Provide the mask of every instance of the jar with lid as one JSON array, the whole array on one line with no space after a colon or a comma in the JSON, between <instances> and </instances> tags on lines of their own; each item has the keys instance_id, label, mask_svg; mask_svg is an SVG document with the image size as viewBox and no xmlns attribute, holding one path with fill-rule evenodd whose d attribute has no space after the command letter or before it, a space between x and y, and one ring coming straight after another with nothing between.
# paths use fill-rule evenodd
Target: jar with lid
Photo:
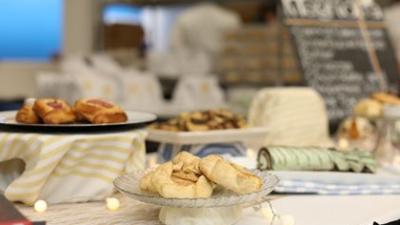
<instances>
[{"instance_id":1,"label":"jar with lid","mask_svg":"<svg viewBox=\"0 0 400 225\"><path fill-rule=\"evenodd\" d=\"M385 105L383 109L383 114L382 118L378 121L379 137L377 143L374 154L379 163L383 166L392 166L400 163L400 106L394 105Z\"/></svg>"}]
</instances>

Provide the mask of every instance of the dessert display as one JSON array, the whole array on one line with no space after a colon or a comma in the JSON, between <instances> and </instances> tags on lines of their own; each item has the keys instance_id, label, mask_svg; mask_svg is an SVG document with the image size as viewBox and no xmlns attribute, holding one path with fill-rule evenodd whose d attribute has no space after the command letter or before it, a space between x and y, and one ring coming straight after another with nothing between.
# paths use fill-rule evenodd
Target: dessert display
<instances>
[{"instance_id":1,"label":"dessert display","mask_svg":"<svg viewBox=\"0 0 400 225\"><path fill-rule=\"evenodd\" d=\"M187 113L183 113L176 118L169 120L165 122L154 124L151 128L160 130L171 131L206 131L211 130L234 129L245 128L246 124L245 120L240 116L228 110L224 109L219 109L215 110L211 110Z\"/></svg>"},{"instance_id":2,"label":"dessert display","mask_svg":"<svg viewBox=\"0 0 400 225\"><path fill-rule=\"evenodd\" d=\"M376 118L382 116L383 110L383 106L386 105L400 105L400 98L394 95L382 92L376 92L378 93L374 93L368 98L366 98L361 100L354 106L353 111L354 115L370 118Z\"/></svg>"},{"instance_id":3,"label":"dessert display","mask_svg":"<svg viewBox=\"0 0 400 225\"><path fill-rule=\"evenodd\" d=\"M368 99L363 99L358 102L353 109L353 112L355 115L370 118L374 118L378 117L382 115L383 105L378 101L374 99L372 99L366 98Z\"/></svg>"},{"instance_id":4,"label":"dessert display","mask_svg":"<svg viewBox=\"0 0 400 225\"><path fill-rule=\"evenodd\" d=\"M263 183L261 178L253 174L240 166L230 162L225 161L222 157L215 155L210 155L202 159L187 152L182 152L174 157L172 161L167 162L161 165L141 178L140 183L140 189L145 192L159 195L165 198L207 198L211 197L214 191L224 189L232 191L238 194L246 194L260 191Z\"/></svg>"},{"instance_id":5,"label":"dessert display","mask_svg":"<svg viewBox=\"0 0 400 225\"><path fill-rule=\"evenodd\" d=\"M16 121L20 123L27 124L63 124L82 123L103 124L124 122L128 120L126 113L119 107L112 103L99 99L83 99L76 102L74 107L72 107L62 99L52 98L45 98L32 101L28 101L20 108L15 117Z\"/></svg>"},{"instance_id":6,"label":"dessert display","mask_svg":"<svg viewBox=\"0 0 400 225\"><path fill-rule=\"evenodd\" d=\"M285 147L269 147L267 148L263 148L259 151L258 160L258 169L263 170L298 171L336 171L345 172L368 173L374 173L377 168L377 163L376 161L370 152L356 150L345 152L341 152L334 149L316 148Z\"/></svg>"},{"instance_id":7,"label":"dessert display","mask_svg":"<svg viewBox=\"0 0 400 225\"><path fill-rule=\"evenodd\" d=\"M379 103L386 104L399 105L400 103L400 98L394 95L382 92L377 92L372 95L372 99L376 99L374 100L381 102Z\"/></svg>"}]
</instances>

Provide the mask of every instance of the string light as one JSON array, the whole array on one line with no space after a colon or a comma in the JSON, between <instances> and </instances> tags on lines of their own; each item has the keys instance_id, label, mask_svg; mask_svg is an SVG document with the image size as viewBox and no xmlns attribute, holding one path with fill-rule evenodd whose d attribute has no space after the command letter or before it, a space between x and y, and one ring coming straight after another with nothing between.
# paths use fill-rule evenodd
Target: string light
<instances>
[{"instance_id":1,"label":"string light","mask_svg":"<svg viewBox=\"0 0 400 225\"><path fill-rule=\"evenodd\" d=\"M292 215L278 215L275 211L275 210L272 206L272 204L268 201L266 202L267 206L260 205L253 207L256 211L260 211L263 216L268 224L275 225L295 225L295 221Z\"/></svg>"},{"instance_id":2,"label":"string light","mask_svg":"<svg viewBox=\"0 0 400 225\"><path fill-rule=\"evenodd\" d=\"M349 142L348 140L344 138L340 138L338 142L338 145L339 149L344 150L348 149L349 147Z\"/></svg>"},{"instance_id":3,"label":"string light","mask_svg":"<svg viewBox=\"0 0 400 225\"><path fill-rule=\"evenodd\" d=\"M274 217L274 214L270 208L267 208L263 207L262 209L261 207L261 212L263 216L264 216L268 223L271 223Z\"/></svg>"},{"instance_id":4,"label":"string light","mask_svg":"<svg viewBox=\"0 0 400 225\"><path fill-rule=\"evenodd\" d=\"M247 156L252 159L255 158L256 158L255 151L253 149L249 148L247 150Z\"/></svg>"},{"instance_id":5,"label":"string light","mask_svg":"<svg viewBox=\"0 0 400 225\"><path fill-rule=\"evenodd\" d=\"M295 222L293 216L289 215L284 215L280 216L280 223L283 225L295 225Z\"/></svg>"},{"instance_id":6,"label":"string light","mask_svg":"<svg viewBox=\"0 0 400 225\"><path fill-rule=\"evenodd\" d=\"M34 204L34 210L37 212L41 213L46 211L47 209L47 202L43 200L37 200Z\"/></svg>"},{"instance_id":7,"label":"string light","mask_svg":"<svg viewBox=\"0 0 400 225\"><path fill-rule=\"evenodd\" d=\"M109 209L111 211L115 211L119 209L120 205L120 201L116 198L110 198L112 197L106 199L106 203L107 209Z\"/></svg>"}]
</instances>

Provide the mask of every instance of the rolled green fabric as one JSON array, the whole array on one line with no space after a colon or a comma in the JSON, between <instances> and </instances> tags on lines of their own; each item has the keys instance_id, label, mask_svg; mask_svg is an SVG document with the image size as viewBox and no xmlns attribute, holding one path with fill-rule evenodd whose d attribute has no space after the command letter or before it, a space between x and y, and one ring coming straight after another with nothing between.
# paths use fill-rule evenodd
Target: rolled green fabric
<instances>
[{"instance_id":1,"label":"rolled green fabric","mask_svg":"<svg viewBox=\"0 0 400 225\"><path fill-rule=\"evenodd\" d=\"M258 168L262 170L311 171L333 171L354 172L359 173L363 172L368 173L374 173L377 167L377 163L370 152L362 151L357 149L346 152L338 151L333 148L303 147L285 147L275 146L273 147L268 147L260 149L258 156Z\"/></svg>"}]
</instances>

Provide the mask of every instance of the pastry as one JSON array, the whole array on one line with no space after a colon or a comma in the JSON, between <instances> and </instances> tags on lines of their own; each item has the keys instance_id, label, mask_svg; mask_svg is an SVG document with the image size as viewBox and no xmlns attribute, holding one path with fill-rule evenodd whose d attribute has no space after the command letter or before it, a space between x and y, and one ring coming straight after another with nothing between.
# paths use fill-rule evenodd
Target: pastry
<instances>
[{"instance_id":1,"label":"pastry","mask_svg":"<svg viewBox=\"0 0 400 225\"><path fill-rule=\"evenodd\" d=\"M191 132L200 131L216 130L227 129L238 129L246 127L246 123L244 119L240 116L235 114L228 110L222 109L215 110L211 110L196 112L187 113L183 113L178 117L165 122L156 124L152 126L152 128L170 131L187 131Z\"/></svg>"},{"instance_id":2,"label":"pastry","mask_svg":"<svg viewBox=\"0 0 400 225\"><path fill-rule=\"evenodd\" d=\"M78 100L75 104L75 108L78 114L86 120L90 122L95 124L114 123L126 122L128 118L125 112L119 107L112 103L99 99L84 99Z\"/></svg>"},{"instance_id":3,"label":"pastry","mask_svg":"<svg viewBox=\"0 0 400 225\"><path fill-rule=\"evenodd\" d=\"M358 102L356 106L353 108L353 112L355 115L370 118L374 118L378 117L382 115L383 107L383 106L379 101L372 99L362 99L362 100Z\"/></svg>"},{"instance_id":4,"label":"pastry","mask_svg":"<svg viewBox=\"0 0 400 225\"><path fill-rule=\"evenodd\" d=\"M400 98L398 97L397 96L382 92L377 92L379 93L374 93L372 96L372 98L384 104L388 104L399 105L400 103Z\"/></svg>"},{"instance_id":5,"label":"pastry","mask_svg":"<svg viewBox=\"0 0 400 225\"><path fill-rule=\"evenodd\" d=\"M140 189L146 192L155 193L157 193L157 191L153 185L152 182L152 176L154 175L155 171L153 171L148 173L143 177L141 178L140 183Z\"/></svg>"},{"instance_id":6,"label":"pastry","mask_svg":"<svg viewBox=\"0 0 400 225\"><path fill-rule=\"evenodd\" d=\"M151 193L157 193L166 198L203 198L210 197L213 191L213 184L205 177L201 173L199 167L200 158L186 152L181 152L170 162L165 163L161 165L155 170L145 175L140 181L140 190Z\"/></svg>"},{"instance_id":7,"label":"pastry","mask_svg":"<svg viewBox=\"0 0 400 225\"><path fill-rule=\"evenodd\" d=\"M30 124L36 124L41 122L41 120L38 115L34 112L33 107L33 103L31 102L26 102L19 110L16 115L16 121L21 123Z\"/></svg>"},{"instance_id":8,"label":"pastry","mask_svg":"<svg viewBox=\"0 0 400 225\"><path fill-rule=\"evenodd\" d=\"M191 154L187 152L183 151L184 152L181 152L173 158L172 162L177 165L182 164L181 170L185 173L192 173L197 175L201 174L200 167L199 169L200 158Z\"/></svg>"},{"instance_id":9,"label":"pastry","mask_svg":"<svg viewBox=\"0 0 400 225\"><path fill-rule=\"evenodd\" d=\"M50 98L46 99L40 99L36 100L33 106L33 109L36 114L42 119L44 123L49 124L64 124L71 123L75 122L76 117L73 111L69 105L64 101L60 99L55 99Z\"/></svg>"},{"instance_id":10,"label":"pastry","mask_svg":"<svg viewBox=\"0 0 400 225\"><path fill-rule=\"evenodd\" d=\"M361 139L372 138L374 133L374 128L370 121L362 117L352 117L350 118L346 118L340 125L338 130L338 134L339 138L342 138L350 140L356 140Z\"/></svg>"},{"instance_id":11,"label":"pastry","mask_svg":"<svg viewBox=\"0 0 400 225\"><path fill-rule=\"evenodd\" d=\"M259 177L254 175L245 169L240 166L233 163L226 162L221 156L214 155L210 155L206 157L201 159L200 164L200 169L203 174L209 179L222 187L232 191L236 193L243 194L251 193L256 192L260 190L262 186L262 181Z\"/></svg>"},{"instance_id":12,"label":"pastry","mask_svg":"<svg viewBox=\"0 0 400 225\"><path fill-rule=\"evenodd\" d=\"M201 159L187 152L181 152L171 161L161 165L156 169L141 178L139 186L142 191L154 194L158 194L165 198L206 198L211 196L217 183L220 187L228 189L240 194L245 194L255 192L260 190L262 185L262 180L241 167L235 164L224 161L221 156L212 155L205 158Z\"/></svg>"},{"instance_id":13,"label":"pastry","mask_svg":"<svg viewBox=\"0 0 400 225\"><path fill-rule=\"evenodd\" d=\"M209 180L203 175L199 176L196 181L190 179L186 179L178 176L173 176L174 167L172 162L168 162L161 165L156 169L154 173L151 177L151 182L155 189L162 197L167 198L207 198L211 196L213 191L213 186Z\"/></svg>"}]
</instances>

